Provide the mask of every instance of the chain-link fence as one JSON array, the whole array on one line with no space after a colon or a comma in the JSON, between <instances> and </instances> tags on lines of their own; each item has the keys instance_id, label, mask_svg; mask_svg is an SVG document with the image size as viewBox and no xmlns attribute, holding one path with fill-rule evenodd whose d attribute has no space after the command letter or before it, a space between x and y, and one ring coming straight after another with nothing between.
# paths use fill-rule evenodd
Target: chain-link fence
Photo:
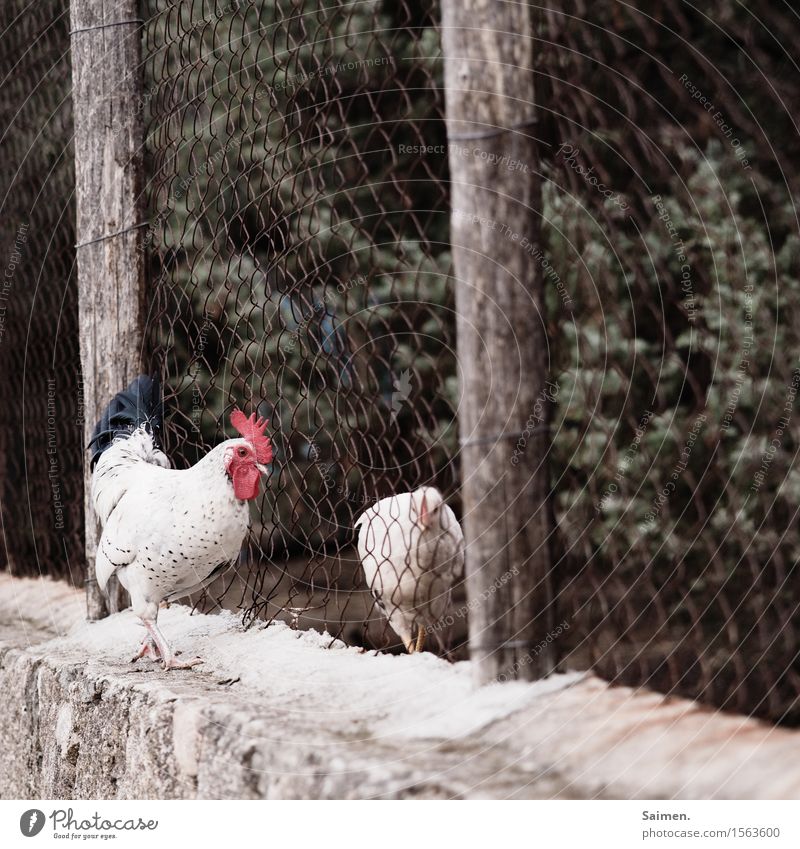
<instances>
[{"instance_id":1,"label":"chain-link fence","mask_svg":"<svg viewBox=\"0 0 800 849\"><path fill-rule=\"evenodd\" d=\"M554 485L565 557L555 568L561 576L560 607L570 623L571 664L590 663L609 678L700 698L724 707L797 722L798 666L797 516L798 382L798 230L796 212L799 141L791 107L800 79L785 50L799 34L797 17L786 5L713 3L702 9L671 1L655 11L646 4L549 4L543 16L541 136L547 174L545 250L552 266L552 333L558 366Z\"/></svg>"},{"instance_id":2,"label":"chain-link fence","mask_svg":"<svg viewBox=\"0 0 800 849\"><path fill-rule=\"evenodd\" d=\"M222 436L232 405L243 402L269 420L277 454L238 578L224 577L210 592L247 609L247 618L277 616L370 646L397 644L365 583L353 546L355 518L367 507L396 492L433 484L452 497L456 487L455 374L453 288L448 272L446 158L420 155L421 146L444 144L440 52L433 3L292 4L265 2L220 3L151 4L145 37L149 197L153 223L146 239L151 251L154 287L148 326L158 368L174 396L168 449L176 463L191 464Z\"/></svg>"},{"instance_id":3,"label":"chain-link fence","mask_svg":"<svg viewBox=\"0 0 800 849\"><path fill-rule=\"evenodd\" d=\"M0 8L0 109L2 116L2 166L0 170L0 469L0 495L3 541L0 561L15 574L67 576L77 583L83 581L82 426L81 382L77 332L78 307L74 273L74 238L72 120L69 80L69 17L67 0L47 0L32 4L11 0Z\"/></svg>"},{"instance_id":4,"label":"chain-link fence","mask_svg":"<svg viewBox=\"0 0 800 849\"><path fill-rule=\"evenodd\" d=\"M538 123L519 129L538 138L544 184L542 243L529 251L545 277L551 350L547 389L528 425L552 423L551 471L559 541L552 569L558 582L556 643L567 665L781 721L797 723L797 475L798 299L798 133L791 110L800 81L786 49L800 32L793 12L782 5L716 3L702 11L672 0L655 11L642 4L544 4L539 11L536 79ZM168 452L178 466L190 465L225 435L234 403L267 417L277 454L241 563L200 601L244 610L246 620L279 618L369 647L401 648L363 575L355 547L354 519L380 498L427 484L438 486L458 513L457 366L449 236L448 177L437 3L166 2L151 0L143 8L144 76L141 103L147 126L150 293L147 331L154 369L169 389ZM69 122L64 68L67 37L63 5L46 3L6 22L31 34L3 42L2 111L8 118L2 237L8 255L25 221L32 274L11 292L25 320L0 338L4 387L14 402L3 409L3 515L7 555L14 569L68 573L79 559L80 497L69 488L80 459L75 296L69 284L71 265ZM56 374L59 459L66 531L56 533L48 437L48 375ZM456 579L452 646L462 643L469 606ZM458 143L460 156L489 156L478 141ZM498 159L523 180L536 164Z\"/></svg>"},{"instance_id":5,"label":"chain-link fence","mask_svg":"<svg viewBox=\"0 0 800 849\"><path fill-rule=\"evenodd\" d=\"M556 565L573 666L593 664L605 674L780 719L791 707L797 687L793 592L792 428L780 420L795 390L793 358L775 359L772 342L791 350L793 212L791 159L798 140L785 106L793 92L768 29L743 10L715 9L717 25L678 2L653 17L634 7L551 7L541 11L539 135L546 183L543 263L554 347L549 398L556 408L553 479L564 554ZM280 436L280 462L262 513L239 602L260 616L291 610L298 619L355 638L371 607L350 545L352 521L365 501L437 479L449 494L455 485L453 320L447 275L446 166L435 8L365 4L283 8L280 3L236 4L234 8L177 3L148 22L148 78L156 291L153 321L165 374L179 406L172 442L188 463L215 438L225 410L239 397L256 399ZM791 15L765 10L783 32L796 25ZM751 59L765 72L759 80L740 70ZM499 163L524 177L527 163Z\"/></svg>"}]
</instances>

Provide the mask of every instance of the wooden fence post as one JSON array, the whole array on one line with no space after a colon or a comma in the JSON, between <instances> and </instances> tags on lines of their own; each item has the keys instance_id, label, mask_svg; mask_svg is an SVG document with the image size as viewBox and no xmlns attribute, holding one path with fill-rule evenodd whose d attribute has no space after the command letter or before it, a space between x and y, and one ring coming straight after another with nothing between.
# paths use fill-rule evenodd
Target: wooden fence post
<instances>
[{"instance_id":1,"label":"wooden fence post","mask_svg":"<svg viewBox=\"0 0 800 849\"><path fill-rule=\"evenodd\" d=\"M76 218L80 346L85 398L85 435L87 443L98 416L113 394L126 386L141 370L145 283L143 137L141 70L141 20L137 0L72 0L70 7L76 175ZM101 618L108 613L106 602L94 579L94 564L100 528L90 502L90 471L86 454L84 479L85 527L87 567L87 607L89 619Z\"/></svg>"},{"instance_id":2,"label":"wooden fence post","mask_svg":"<svg viewBox=\"0 0 800 849\"><path fill-rule=\"evenodd\" d=\"M480 683L511 678L530 680L548 675L555 667L552 628L549 486L547 467L549 407L558 389L548 381L543 296L543 272L540 249L541 181L535 137L534 58L534 9L526 3L495 3L488 0L443 0L443 40L452 206L451 239L457 286L457 348L462 382L459 413L464 524L467 547L467 588L470 604L470 650Z\"/></svg>"}]
</instances>

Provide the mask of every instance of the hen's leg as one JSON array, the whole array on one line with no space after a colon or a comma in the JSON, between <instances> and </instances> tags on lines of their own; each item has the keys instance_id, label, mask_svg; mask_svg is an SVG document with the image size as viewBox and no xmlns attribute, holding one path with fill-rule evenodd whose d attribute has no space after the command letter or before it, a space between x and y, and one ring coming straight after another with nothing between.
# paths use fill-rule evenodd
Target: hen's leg
<instances>
[{"instance_id":1,"label":"hen's leg","mask_svg":"<svg viewBox=\"0 0 800 849\"><path fill-rule=\"evenodd\" d=\"M416 642L415 649L416 652L420 652L423 651L426 637L426 630L423 624L418 625Z\"/></svg>"},{"instance_id":2,"label":"hen's leg","mask_svg":"<svg viewBox=\"0 0 800 849\"><path fill-rule=\"evenodd\" d=\"M142 620L160 653L164 666L164 670L173 669L187 669L203 662L201 658L195 658L185 661L180 661L176 659L166 639L154 620L142 618Z\"/></svg>"},{"instance_id":3,"label":"hen's leg","mask_svg":"<svg viewBox=\"0 0 800 849\"><path fill-rule=\"evenodd\" d=\"M409 654L413 654L415 647L415 642L412 635L412 630L413 624L407 624L403 617L397 611L393 611L389 617L389 623L393 629L400 637Z\"/></svg>"}]
</instances>

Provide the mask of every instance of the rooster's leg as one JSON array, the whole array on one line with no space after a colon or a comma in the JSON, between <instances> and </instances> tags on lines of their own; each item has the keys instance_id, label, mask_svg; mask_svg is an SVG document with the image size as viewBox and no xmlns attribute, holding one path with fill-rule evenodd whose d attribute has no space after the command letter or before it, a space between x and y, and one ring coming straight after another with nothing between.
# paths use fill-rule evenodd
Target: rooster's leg
<instances>
[{"instance_id":1,"label":"rooster's leg","mask_svg":"<svg viewBox=\"0 0 800 849\"><path fill-rule=\"evenodd\" d=\"M165 670L172 669L187 669L203 662L201 658L196 658L186 661L180 661L176 659L170 647L161 631L154 620L143 619L142 620L150 635L155 643L163 661Z\"/></svg>"},{"instance_id":2,"label":"rooster's leg","mask_svg":"<svg viewBox=\"0 0 800 849\"><path fill-rule=\"evenodd\" d=\"M154 642L152 638L148 635L144 639L138 652L131 660L132 663L143 657L149 657L152 661L157 662L161 660L161 655L156 644Z\"/></svg>"}]
</instances>

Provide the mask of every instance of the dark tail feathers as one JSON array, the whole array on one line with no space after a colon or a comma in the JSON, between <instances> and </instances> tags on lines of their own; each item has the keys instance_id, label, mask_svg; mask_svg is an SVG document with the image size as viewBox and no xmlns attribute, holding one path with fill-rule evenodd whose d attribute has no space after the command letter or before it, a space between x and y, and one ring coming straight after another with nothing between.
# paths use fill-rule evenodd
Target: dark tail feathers
<instances>
[{"instance_id":1,"label":"dark tail feathers","mask_svg":"<svg viewBox=\"0 0 800 849\"><path fill-rule=\"evenodd\" d=\"M149 429L156 447L161 448L160 440L163 427L163 400L159 380L141 374L123 391L114 396L95 427L88 448L92 451L91 462L92 469L100 456L112 443L116 437L129 435L143 424Z\"/></svg>"}]
</instances>

